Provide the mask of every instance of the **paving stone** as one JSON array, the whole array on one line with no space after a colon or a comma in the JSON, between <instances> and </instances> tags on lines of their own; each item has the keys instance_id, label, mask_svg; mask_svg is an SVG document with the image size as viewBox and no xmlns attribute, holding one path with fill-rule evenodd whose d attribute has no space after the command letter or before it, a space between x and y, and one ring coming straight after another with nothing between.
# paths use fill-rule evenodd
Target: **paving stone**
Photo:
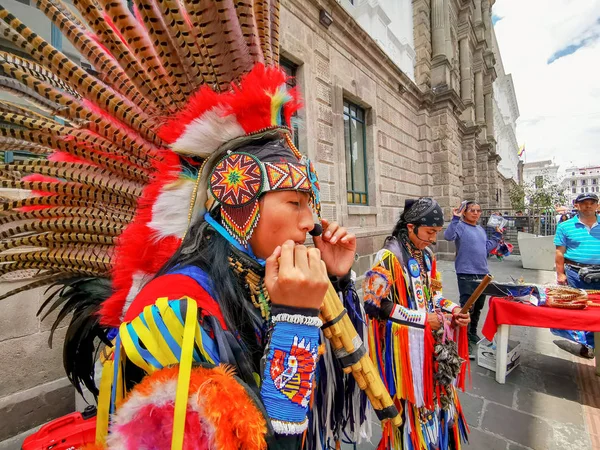
<instances>
[{"instance_id":1,"label":"paving stone","mask_svg":"<svg viewBox=\"0 0 600 450\"><path fill-rule=\"evenodd\" d=\"M538 392L524 388L517 391L517 409L543 418L548 419L578 427L584 427L583 411L581 405L575 402Z\"/></svg>"},{"instance_id":2,"label":"paving stone","mask_svg":"<svg viewBox=\"0 0 600 450\"><path fill-rule=\"evenodd\" d=\"M482 430L491 432L524 446L539 450L544 450L548 449L553 440L553 428L545 421L528 414L496 404L490 403L486 407L484 414L482 425Z\"/></svg>"},{"instance_id":3,"label":"paving stone","mask_svg":"<svg viewBox=\"0 0 600 450\"><path fill-rule=\"evenodd\" d=\"M484 431L475 428L471 428L469 436L469 443L462 446L466 449L481 450L507 450L507 442L500 438Z\"/></svg>"},{"instance_id":4,"label":"paving stone","mask_svg":"<svg viewBox=\"0 0 600 450\"><path fill-rule=\"evenodd\" d=\"M371 421L372 427L372 435L371 442L362 442L355 447L350 444L342 444L339 450L375 450L377 447L381 438L382 434L380 423L374 415L373 416Z\"/></svg>"},{"instance_id":5,"label":"paving stone","mask_svg":"<svg viewBox=\"0 0 600 450\"><path fill-rule=\"evenodd\" d=\"M462 408L466 419L469 426L474 427L479 427L482 415L484 401L482 398L476 397L467 393L459 392L459 397Z\"/></svg>"},{"instance_id":6,"label":"paving stone","mask_svg":"<svg viewBox=\"0 0 600 450\"><path fill-rule=\"evenodd\" d=\"M460 400L460 404L464 413L468 423L470 427L479 427L483 413L483 399L470 394L459 391L458 396Z\"/></svg>"},{"instance_id":7,"label":"paving stone","mask_svg":"<svg viewBox=\"0 0 600 450\"><path fill-rule=\"evenodd\" d=\"M565 359L570 360L573 356L571 353L567 352L554 343L556 342L560 342L560 339L556 339L552 340L552 334L549 337L542 340L532 342L527 345L528 349L536 353L554 357L560 359Z\"/></svg>"},{"instance_id":8,"label":"paving stone","mask_svg":"<svg viewBox=\"0 0 600 450\"><path fill-rule=\"evenodd\" d=\"M553 427L553 440L547 450L592 450L592 445L588 434L584 427L580 428L567 424L555 424Z\"/></svg>"},{"instance_id":9,"label":"paving stone","mask_svg":"<svg viewBox=\"0 0 600 450\"><path fill-rule=\"evenodd\" d=\"M473 387L469 392L474 395L484 398L487 400L508 406L512 406L515 389L515 385L509 383L502 385L496 382L493 378L476 373L472 374Z\"/></svg>"},{"instance_id":10,"label":"paving stone","mask_svg":"<svg viewBox=\"0 0 600 450\"><path fill-rule=\"evenodd\" d=\"M560 398L562 398L576 402L580 402L581 398L580 392L575 378L560 377L549 374L544 380L545 390L547 394Z\"/></svg>"},{"instance_id":11,"label":"paving stone","mask_svg":"<svg viewBox=\"0 0 600 450\"><path fill-rule=\"evenodd\" d=\"M484 376L491 377L495 377L495 373L492 371L481 366L477 365L476 361L471 361L471 372L472 374L477 373Z\"/></svg>"},{"instance_id":12,"label":"paving stone","mask_svg":"<svg viewBox=\"0 0 600 450\"><path fill-rule=\"evenodd\" d=\"M523 349L521 356L521 365L529 367L542 371L544 373L548 373L564 377L575 378L577 373L576 365L572 361L543 354L536 353L526 349Z\"/></svg>"},{"instance_id":13,"label":"paving stone","mask_svg":"<svg viewBox=\"0 0 600 450\"><path fill-rule=\"evenodd\" d=\"M506 384L510 384L516 386L528 388L540 392L545 392L544 378L544 374L539 370L529 367L517 366L506 378Z\"/></svg>"}]
</instances>

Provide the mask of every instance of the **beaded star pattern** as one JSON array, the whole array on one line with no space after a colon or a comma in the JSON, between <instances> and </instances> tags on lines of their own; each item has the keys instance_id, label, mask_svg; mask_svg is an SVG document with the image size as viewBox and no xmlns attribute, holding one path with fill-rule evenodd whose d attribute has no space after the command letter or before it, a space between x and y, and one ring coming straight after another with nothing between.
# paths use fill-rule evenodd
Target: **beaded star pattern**
<instances>
[{"instance_id":1,"label":"beaded star pattern","mask_svg":"<svg viewBox=\"0 0 600 450\"><path fill-rule=\"evenodd\" d=\"M253 156L249 154L240 152L231 154L222 160L215 168L212 174L210 185L214 196L218 199L221 204L234 207L244 206L254 200L262 192L263 176L259 161Z\"/></svg>"}]
</instances>

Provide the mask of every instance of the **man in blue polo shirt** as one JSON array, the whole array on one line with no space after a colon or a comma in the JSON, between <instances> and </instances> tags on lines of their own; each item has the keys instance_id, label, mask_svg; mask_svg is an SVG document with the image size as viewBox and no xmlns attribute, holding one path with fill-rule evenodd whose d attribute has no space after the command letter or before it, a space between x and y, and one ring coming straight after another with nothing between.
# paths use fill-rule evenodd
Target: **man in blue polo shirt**
<instances>
[{"instance_id":1,"label":"man in blue polo shirt","mask_svg":"<svg viewBox=\"0 0 600 450\"><path fill-rule=\"evenodd\" d=\"M555 259L558 284L584 289L600 289L600 282L587 283L579 277L579 270L595 266L600 267L600 219L597 215L596 210L598 206L598 195L591 193L579 194L574 203L578 212L576 216L558 225L554 240L556 247L556 254ZM552 329L553 334L567 338L581 344L581 356L593 359L594 338L593 333L590 332Z\"/></svg>"}]
</instances>

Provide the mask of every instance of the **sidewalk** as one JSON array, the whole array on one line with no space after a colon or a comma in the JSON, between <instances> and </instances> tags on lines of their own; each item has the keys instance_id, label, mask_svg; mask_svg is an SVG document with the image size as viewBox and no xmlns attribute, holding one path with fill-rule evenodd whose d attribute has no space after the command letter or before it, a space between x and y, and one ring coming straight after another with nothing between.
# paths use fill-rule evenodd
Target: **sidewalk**
<instances>
[{"instance_id":1,"label":"sidewalk","mask_svg":"<svg viewBox=\"0 0 600 450\"><path fill-rule=\"evenodd\" d=\"M479 367L472 361L472 387L468 387L466 393L461 393L461 402L471 430L469 445L465 445L463 449L486 450L600 450L600 377L594 376L594 362L573 355L555 345L554 340L566 344L564 340L553 335L546 329L511 327L511 339L521 342L523 349L520 366L508 375L505 386L495 382L494 372ZM526 282L551 283L555 281L555 272L523 269L519 257L512 256L501 262L490 258L490 271L497 281L508 281L522 277ZM453 300L458 299L458 291L453 262L439 260L438 269L442 272L444 296ZM373 438L373 444L363 444L357 447L361 450L376 449L377 441ZM479 327L480 331L487 311L487 303Z\"/></svg>"},{"instance_id":2,"label":"sidewalk","mask_svg":"<svg viewBox=\"0 0 600 450\"><path fill-rule=\"evenodd\" d=\"M500 385L495 381L494 372L472 365L473 387L460 396L471 431L470 445L465 448L515 450L529 449L542 450L576 450L600 449L600 378L595 377L593 362L573 355L557 346L554 341L567 344L564 340L552 335L548 329L511 327L511 338L521 342L523 349L520 366L507 376L506 385ZM555 272L522 269L519 257L510 257L501 262L490 258L490 271L499 282L523 277L526 282L553 283L555 279ZM443 278L445 295L450 298L457 298L457 286L452 262L440 262ZM487 306L482 317L487 313Z\"/></svg>"}]
</instances>

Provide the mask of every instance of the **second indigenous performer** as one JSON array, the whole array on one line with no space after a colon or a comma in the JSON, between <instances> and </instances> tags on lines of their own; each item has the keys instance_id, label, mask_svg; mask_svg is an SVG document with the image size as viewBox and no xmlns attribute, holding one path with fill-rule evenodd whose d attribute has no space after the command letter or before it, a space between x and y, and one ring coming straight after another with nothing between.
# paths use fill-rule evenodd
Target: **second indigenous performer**
<instances>
[{"instance_id":1,"label":"second indigenous performer","mask_svg":"<svg viewBox=\"0 0 600 450\"><path fill-rule=\"evenodd\" d=\"M465 328L470 320L469 314L460 314L460 306L442 296L434 255L427 247L433 244L444 223L443 213L437 202L432 197L406 201L404 211L390 236L385 241L384 248L377 253L374 267L366 273L363 289L366 310L370 318L369 337L371 354L396 404L402 412L403 424L400 429L385 426L379 449L459 449L461 439L466 440L468 431L455 388L463 388L468 357L468 345Z\"/></svg>"}]
</instances>

